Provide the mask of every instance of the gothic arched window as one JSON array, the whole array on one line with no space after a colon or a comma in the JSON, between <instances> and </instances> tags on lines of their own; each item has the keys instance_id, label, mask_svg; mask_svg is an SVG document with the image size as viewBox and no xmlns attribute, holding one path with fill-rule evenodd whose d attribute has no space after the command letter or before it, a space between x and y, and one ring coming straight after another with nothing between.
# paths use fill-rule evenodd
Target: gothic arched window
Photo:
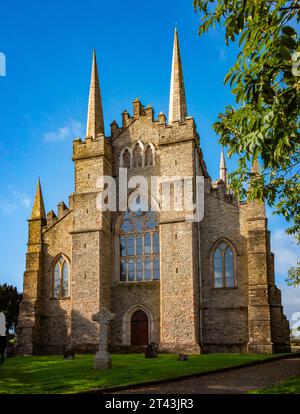
<instances>
[{"instance_id":1,"label":"gothic arched window","mask_svg":"<svg viewBox=\"0 0 300 414\"><path fill-rule=\"evenodd\" d=\"M218 288L229 288L236 287L237 282L236 279L236 263L235 254L232 246L226 241L222 239L215 247L213 251L213 287Z\"/></svg>"},{"instance_id":2,"label":"gothic arched window","mask_svg":"<svg viewBox=\"0 0 300 414\"><path fill-rule=\"evenodd\" d=\"M131 164L131 157L129 149L125 149L125 150L122 157L122 166L125 168L130 168Z\"/></svg>"},{"instance_id":3,"label":"gothic arched window","mask_svg":"<svg viewBox=\"0 0 300 414\"><path fill-rule=\"evenodd\" d=\"M156 212L150 211L146 212L139 211L135 212L125 212L123 215L120 230L120 282L159 280L160 278L159 251L159 229Z\"/></svg>"},{"instance_id":4,"label":"gothic arched window","mask_svg":"<svg viewBox=\"0 0 300 414\"><path fill-rule=\"evenodd\" d=\"M57 299L69 297L70 296L69 285L69 280L70 276L69 265L67 260L64 256L60 255L56 260L53 265L52 284L52 297Z\"/></svg>"},{"instance_id":5,"label":"gothic arched window","mask_svg":"<svg viewBox=\"0 0 300 414\"><path fill-rule=\"evenodd\" d=\"M153 166L154 164L154 156L153 151L150 145L148 145L145 152L145 166Z\"/></svg>"},{"instance_id":6,"label":"gothic arched window","mask_svg":"<svg viewBox=\"0 0 300 414\"><path fill-rule=\"evenodd\" d=\"M141 168L143 166L142 159L142 149L139 143L138 142L135 146L133 153L133 168Z\"/></svg>"}]
</instances>

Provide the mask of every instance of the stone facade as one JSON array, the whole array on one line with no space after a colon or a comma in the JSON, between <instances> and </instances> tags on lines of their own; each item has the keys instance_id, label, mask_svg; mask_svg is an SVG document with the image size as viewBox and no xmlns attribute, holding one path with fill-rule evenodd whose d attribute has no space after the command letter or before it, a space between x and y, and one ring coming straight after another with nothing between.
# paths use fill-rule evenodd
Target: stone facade
<instances>
[{"instance_id":1,"label":"stone facade","mask_svg":"<svg viewBox=\"0 0 300 414\"><path fill-rule=\"evenodd\" d=\"M228 191L226 183L224 157L222 161L222 179L213 182L208 173L203 157L194 119L185 115L186 108L178 108L185 100L181 60L173 56L173 83L171 94L180 94L180 100L173 96L172 122L167 124L165 115L160 113L156 120L151 106L144 108L137 98L133 103L133 115L123 111L121 127L114 120L109 138L103 135L103 118L99 85L97 81L96 58L94 53L87 134L86 140L76 139L73 144L73 158L75 170L75 191L69 198L69 208L60 202L57 215L52 211L45 215L39 183L32 216L29 220L28 250L24 278L24 298L21 305L18 338L19 354L52 354L62 352L63 347L71 343L77 352L97 352L100 328L91 318L103 306L116 315L109 329L110 350L131 350L131 317L139 309L146 314L148 322L148 342L158 342L161 350L167 352L258 352L265 353L289 351L289 326L282 309L280 292L275 285L273 257L264 206L257 203L240 203ZM143 176L149 183L152 176L190 176L194 183L197 176L204 177L204 219L198 223L186 220L186 211L158 211L159 223L160 280L120 281L120 212L98 211L96 199L103 190L96 185L99 177L106 175L114 177L120 187L119 167L125 150L132 155L137 142L143 152L142 166L128 165L128 179L137 174ZM230 247L234 257L234 287L214 287L214 250L221 240ZM59 257L63 257L69 267L67 294L63 297L53 297L53 288L56 275L55 265ZM148 144L152 150L153 162L148 166L145 160ZM173 53L179 54L177 33Z\"/></svg>"}]
</instances>

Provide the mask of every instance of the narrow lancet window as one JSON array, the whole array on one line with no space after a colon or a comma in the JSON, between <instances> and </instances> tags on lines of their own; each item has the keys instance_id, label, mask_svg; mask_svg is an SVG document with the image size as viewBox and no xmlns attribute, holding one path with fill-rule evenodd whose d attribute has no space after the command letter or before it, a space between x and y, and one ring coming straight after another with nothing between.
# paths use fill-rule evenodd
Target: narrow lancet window
<instances>
[{"instance_id":1,"label":"narrow lancet window","mask_svg":"<svg viewBox=\"0 0 300 414\"><path fill-rule=\"evenodd\" d=\"M70 293L69 289L70 281L69 282L70 276L69 265L67 259L61 255L56 260L53 267L52 276L52 298L59 299L69 297Z\"/></svg>"},{"instance_id":2,"label":"narrow lancet window","mask_svg":"<svg viewBox=\"0 0 300 414\"><path fill-rule=\"evenodd\" d=\"M234 251L232 247L227 241L222 241L216 245L213 251L213 286L216 288L231 288L236 287L236 270L235 255Z\"/></svg>"}]
</instances>

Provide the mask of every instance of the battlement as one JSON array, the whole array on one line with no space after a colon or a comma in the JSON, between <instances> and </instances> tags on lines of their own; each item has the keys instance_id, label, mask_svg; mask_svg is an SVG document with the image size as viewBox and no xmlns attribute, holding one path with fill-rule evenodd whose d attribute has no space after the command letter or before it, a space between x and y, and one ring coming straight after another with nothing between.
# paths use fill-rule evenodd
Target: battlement
<instances>
[{"instance_id":1,"label":"battlement","mask_svg":"<svg viewBox=\"0 0 300 414\"><path fill-rule=\"evenodd\" d=\"M50 210L47 214L46 220L45 231L51 227L59 221L69 213L73 208L73 192L69 197L69 207L67 206L66 205L64 201L59 202L57 206L57 214L52 210Z\"/></svg>"},{"instance_id":2,"label":"battlement","mask_svg":"<svg viewBox=\"0 0 300 414\"><path fill-rule=\"evenodd\" d=\"M193 140L199 145L198 139L198 135L196 129L196 125L193 117L186 117L183 122L177 121L172 122L172 124L162 124L157 121L158 125L161 129L165 129L161 133L159 145L167 145L174 142L174 143L179 142Z\"/></svg>"},{"instance_id":3,"label":"battlement","mask_svg":"<svg viewBox=\"0 0 300 414\"><path fill-rule=\"evenodd\" d=\"M211 181L210 193L215 197L216 197L223 200L228 203L237 206L239 205L239 202L237 198L230 192L226 186L226 185L222 179L218 179L215 181Z\"/></svg>"},{"instance_id":4,"label":"battlement","mask_svg":"<svg viewBox=\"0 0 300 414\"><path fill-rule=\"evenodd\" d=\"M111 149L110 144L103 134L99 134L96 138L87 137L84 141L79 138L73 141L73 161L80 159L101 156L105 155L111 156Z\"/></svg>"},{"instance_id":5,"label":"battlement","mask_svg":"<svg viewBox=\"0 0 300 414\"><path fill-rule=\"evenodd\" d=\"M145 108L137 97L133 102L133 115L131 116L127 109L122 112L122 126L119 126L115 120L111 124L111 138L115 139L127 128L135 121L138 120L161 130L165 130L165 132L161 132L161 144L167 144L170 140L177 141L188 140L196 136L196 126L193 117L186 117L183 122L177 121L172 122L172 124L167 124L166 119L166 115L162 112L159 113L156 120L154 116L155 112L151 105L149 105Z\"/></svg>"},{"instance_id":6,"label":"battlement","mask_svg":"<svg viewBox=\"0 0 300 414\"><path fill-rule=\"evenodd\" d=\"M57 222L58 219L57 216L53 210L52 210L47 213L47 227L49 227L53 225L53 224Z\"/></svg>"},{"instance_id":7,"label":"battlement","mask_svg":"<svg viewBox=\"0 0 300 414\"><path fill-rule=\"evenodd\" d=\"M69 211L69 209L64 202L65 201L61 201L57 206L58 215L58 219L60 219L66 215Z\"/></svg>"}]
</instances>

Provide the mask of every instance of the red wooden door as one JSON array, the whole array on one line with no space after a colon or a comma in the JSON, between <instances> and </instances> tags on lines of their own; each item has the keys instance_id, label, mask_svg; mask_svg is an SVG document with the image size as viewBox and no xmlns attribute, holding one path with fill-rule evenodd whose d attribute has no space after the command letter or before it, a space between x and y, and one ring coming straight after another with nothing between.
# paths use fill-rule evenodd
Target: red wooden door
<instances>
[{"instance_id":1,"label":"red wooden door","mask_svg":"<svg viewBox=\"0 0 300 414\"><path fill-rule=\"evenodd\" d=\"M139 310L132 315L131 322L131 344L134 345L148 345L148 317L143 311Z\"/></svg>"}]
</instances>

